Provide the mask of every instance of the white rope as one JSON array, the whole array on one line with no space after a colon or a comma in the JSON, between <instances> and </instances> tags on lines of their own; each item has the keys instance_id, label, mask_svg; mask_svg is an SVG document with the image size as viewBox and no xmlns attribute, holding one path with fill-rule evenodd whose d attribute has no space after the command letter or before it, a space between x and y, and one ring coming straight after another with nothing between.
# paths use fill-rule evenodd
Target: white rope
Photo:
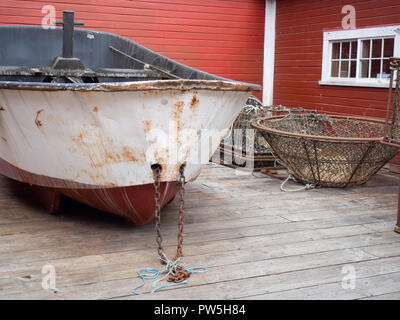
<instances>
[{"instance_id":1,"label":"white rope","mask_svg":"<svg viewBox=\"0 0 400 320\"><path fill-rule=\"evenodd\" d=\"M315 185L311 184L312 183L307 183L307 184L297 189L285 189L284 186L289 180L291 180L295 182L297 182L297 181L290 172L289 174L288 172L288 177L281 183L280 187L281 191L286 192L295 192L305 190L309 190L315 188Z\"/></svg>"}]
</instances>

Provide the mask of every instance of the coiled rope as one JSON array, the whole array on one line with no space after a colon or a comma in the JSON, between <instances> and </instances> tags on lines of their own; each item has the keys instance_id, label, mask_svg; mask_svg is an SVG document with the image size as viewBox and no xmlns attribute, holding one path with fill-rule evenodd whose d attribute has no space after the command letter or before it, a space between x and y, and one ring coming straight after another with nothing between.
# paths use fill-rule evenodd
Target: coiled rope
<instances>
[{"instance_id":1,"label":"coiled rope","mask_svg":"<svg viewBox=\"0 0 400 320\"><path fill-rule=\"evenodd\" d=\"M157 286L158 283L164 280L170 276L176 276L180 271L182 267L185 272L190 274L203 273L207 272L207 269L204 267L199 267L185 268L183 263L180 258L174 261L168 260L165 266L162 270L158 270L154 268L140 268L137 274L142 279L142 284L133 289L133 293L137 295L143 294L143 293L136 291L146 285L146 280L154 280L152 283L153 290L149 293L153 293L161 289L169 287L183 284L187 284L187 280L180 281ZM161 278L157 279L161 274L166 274Z\"/></svg>"}]
</instances>

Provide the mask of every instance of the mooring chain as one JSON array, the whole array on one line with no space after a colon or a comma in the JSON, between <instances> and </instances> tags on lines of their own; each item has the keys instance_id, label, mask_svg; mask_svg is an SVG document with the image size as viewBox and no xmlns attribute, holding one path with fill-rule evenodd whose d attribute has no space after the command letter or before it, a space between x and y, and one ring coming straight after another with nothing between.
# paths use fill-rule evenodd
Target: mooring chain
<instances>
[{"instance_id":1,"label":"mooring chain","mask_svg":"<svg viewBox=\"0 0 400 320\"><path fill-rule=\"evenodd\" d=\"M185 178L184 171L185 165L182 165L179 170L179 181L180 187L179 192L180 196L179 213L178 234L178 243L176 256L174 260L178 259L178 258L183 256L182 247L183 249L183 238L184 216L184 204L185 182Z\"/></svg>"},{"instance_id":2,"label":"mooring chain","mask_svg":"<svg viewBox=\"0 0 400 320\"><path fill-rule=\"evenodd\" d=\"M170 263L173 267L172 268L171 273L167 279L168 282L173 282L178 283L184 281L190 276L191 272L186 270L182 265L178 264L180 258L183 257L183 237L184 215L184 191L185 179L184 170L185 166L183 163L179 170L179 180L180 188L179 192L180 196L179 212L178 235L178 242L176 255L173 261L169 261L165 253L162 245L161 222L160 211L161 207L160 202L160 192L161 170L161 166L156 166L152 167L153 173L155 193L154 197L155 201L156 236L156 241L158 246L157 249L162 264L166 264Z\"/></svg>"},{"instance_id":3,"label":"mooring chain","mask_svg":"<svg viewBox=\"0 0 400 320\"><path fill-rule=\"evenodd\" d=\"M157 165L152 165L155 193L154 197L155 203L156 236L157 250L164 268L161 271L154 268L141 268L138 272L138 276L143 282L131 291L136 295L143 294L137 290L141 288L146 284L146 280L153 279L152 285L154 289L150 292L153 293L163 288L187 283L186 279L192 274L208 272L206 267L193 267L189 268L184 266L182 259L183 255L182 250L183 246L184 206L184 196L185 178L184 171L185 165L183 164L179 170L179 176L178 183L180 186L179 222L178 227L178 242L176 255L173 260L169 260L165 254L162 244L161 225L160 211L161 207L160 198L161 170L161 166ZM165 279L173 283L159 285L160 282ZM158 277L164 274L161 278Z\"/></svg>"},{"instance_id":4,"label":"mooring chain","mask_svg":"<svg viewBox=\"0 0 400 320\"><path fill-rule=\"evenodd\" d=\"M156 241L158 246L157 249L159 255L162 263L164 264L167 262L167 258L164 252L164 250L162 246L162 240L163 242L161 231L161 220L160 213L161 209L160 200L160 185L161 167L159 166L154 166L156 167L152 168L153 172L153 178L154 182L153 183L155 191L154 197L155 203L155 209L156 231Z\"/></svg>"}]
</instances>

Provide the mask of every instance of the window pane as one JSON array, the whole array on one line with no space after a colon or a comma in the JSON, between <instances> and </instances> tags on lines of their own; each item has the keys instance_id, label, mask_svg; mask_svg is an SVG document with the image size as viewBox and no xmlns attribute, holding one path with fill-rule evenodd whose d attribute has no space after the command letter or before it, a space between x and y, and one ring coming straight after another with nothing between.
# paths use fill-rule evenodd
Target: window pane
<instances>
[{"instance_id":1,"label":"window pane","mask_svg":"<svg viewBox=\"0 0 400 320\"><path fill-rule=\"evenodd\" d=\"M388 39L384 39L384 57L392 57L393 55L394 42L394 38L390 38Z\"/></svg>"},{"instance_id":2,"label":"window pane","mask_svg":"<svg viewBox=\"0 0 400 320\"><path fill-rule=\"evenodd\" d=\"M379 58L381 57L382 45L382 39L376 39L372 40L372 57L375 58Z\"/></svg>"},{"instance_id":3,"label":"window pane","mask_svg":"<svg viewBox=\"0 0 400 320\"><path fill-rule=\"evenodd\" d=\"M368 58L370 53L370 40L362 40L362 58Z\"/></svg>"},{"instance_id":4,"label":"window pane","mask_svg":"<svg viewBox=\"0 0 400 320\"><path fill-rule=\"evenodd\" d=\"M361 77L364 78L368 78L369 64L369 60L362 60L361 63Z\"/></svg>"},{"instance_id":5,"label":"window pane","mask_svg":"<svg viewBox=\"0 0 400 320\"><path fill-rule=\"evenodd\" d=\"M342 78L346 78L348 77L348 73L349 63L348 61L343 61L341 62L341 66L340 77Z\"/></svg>"},{"instance_id":6,"label":"window pane","mask_svg":"<svg viewBox=\"0 0 400 320\"><path fill-rule=\"evenodd\" d=\"M351 61L350 72L350 76L351 78L355 78L356 76L356 61Z\"/></svg>"},{"instance_id":7,"label":"window pane","mask_svg":"<svg viewBox=\"0 0 400 320\"><path fill-rule=\"evenodd\" d=\"M352 41L351 44L351 57L352 59L356 59L357 57L357 43L356 41Z\"/></svg>"},{"instance_id":8,"label":"window pane","mask_svg":"<svg viewBox=\"0 0 400 320\"><path fill-rule=\"evenodd\" d=\"M342 48L341 55L341 59L348 59L349 57L350 43L348 42L342 42Z\"/></svg>"},{"instance_id":9,"label":"window pane","mask_svg":"<svg viewBox=\"0 0 400 320\"><path fill-rule=\"evenodd\" d=\"M340 43L333 43L332 46L332 59L338 59L339 57Z\"/></svg>"},{"instance_id":10,"label":"window pane","mask_svg":"<svg viewBox=\"0 0 400 320\"><path fill-rule=\"evenodd\" d=\"M390 78L390 72L391 74L390 67L389 59L384 59L383 62L383 68L382 73L383 71L382 78Z\"/></svg>"},{"instance_id":11,"label":"window pane","mask_svg":"<svg viewBox=\"0 0 400 320\"><path fill-rule=\"evenodd\" d=\"M331 70L331 77L338 77L338 71L339 65L339 61L332 61Z\"/></svg>"},{"instance_id":12,"label":"window pane","mask_svg":"<svg viewBox=\"0 0 400 320\"><path fill-rule=\"evenodd\" d=\"M372 60L371 63L371 78L376 78L377 76L380 77L380 71L381 61L380 59L378 60Z\"/></svg>"}]
</instances>

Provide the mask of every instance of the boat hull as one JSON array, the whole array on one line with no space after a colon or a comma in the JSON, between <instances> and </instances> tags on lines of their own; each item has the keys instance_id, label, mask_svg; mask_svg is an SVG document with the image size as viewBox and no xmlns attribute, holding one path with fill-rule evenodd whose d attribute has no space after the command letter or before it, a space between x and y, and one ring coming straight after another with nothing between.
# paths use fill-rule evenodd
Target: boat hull
<instances>
[{"instance_id":1,"label":"boat hull","mask_svg":"<svg viewBox=\"0 0 400 320\"><path fill-rule=\"evenodd\" d=\"M193 181L200 173L203 164L207 163L222 138L251 93L249 90L219 90L215 86L211 88L191 86L187 87L182 83L179 88L160 89L150 86L148 90L130 90L126 87L122 90L51 90L43 86L28 89L6 88L0 89L0 173L14 179L34 185L50 189L102 210L123 216L137 225L148 223L154 216L154 196L152 164L161 165L162 201L163 206L174 197L178 189L176 183L180 166L186 162L185 174L187 182Z\"/></svg>"},{"instance_id":2,"label":"boat hull","mask_svg":"<svg viewBox=\"0 0 400 320\"><path fill-rule=\"evenodd\" d=\"M43 186L62 188L92 188L117 187L150 184L154 181L150 165L156 163L162 166L161 181L172 181L176 180L181 163L188 162L185 170L187 182L194 178L218 146L221 138L222 130L228 128L251 93L247 92L200 90L160 90L109 92L103 91L72 91L20 90L0 89L0 158L18 168L36 175L29 182L23 177L11 176L15 179ZM203 134L208 135L213 139L206 148L198 148Z\"/></svg>"},{"instance_id":3,"label":"boat hull","mask_svg":"<svg viewBox=\"0 0 400 320\"><path fill-rule=\"evenodd\" d=\"M153 184L145 184L136 186L109 188L85 189L62 189L58 192L75 200L86 204L100 210L115 214L131 222L137 226L142 226L152 221L155 216L155 193ZM173 200L180 187L174 180L173 182L162 182L159 189L160 195L160 206L163 207L169 202Z\"/></svg>"}]
</instances>

